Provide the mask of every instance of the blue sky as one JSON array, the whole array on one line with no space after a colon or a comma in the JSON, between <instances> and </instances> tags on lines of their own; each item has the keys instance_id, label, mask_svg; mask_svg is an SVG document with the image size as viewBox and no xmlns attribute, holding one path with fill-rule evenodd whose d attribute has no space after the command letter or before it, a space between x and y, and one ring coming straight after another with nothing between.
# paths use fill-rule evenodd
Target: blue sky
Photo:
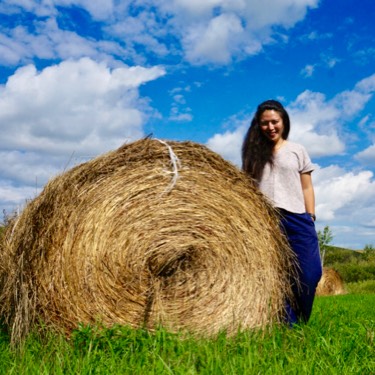
<instances>
[{"instance_id":1,"label":"blue sky","mask_svg":"<svg viewBox=\"0 0 375 375\"><path fill-rule=\"evenodd\" d=\"M257 105L263 100L275 98L283 103L291 114L292 127L289 139L304 144L317 167L313 174L317 207L317 230L329 225L333 233L335 245L356 249L375 243L375 63L375 2L370 0L200 0L1 0L0 7L0 123L1 130L0 207L8 213L22 209L26 199L35 197L50 178L72 166L151 133L157 138L196 141L204 144L239 166L242 140Z\"/></svg>"}]
</instances>

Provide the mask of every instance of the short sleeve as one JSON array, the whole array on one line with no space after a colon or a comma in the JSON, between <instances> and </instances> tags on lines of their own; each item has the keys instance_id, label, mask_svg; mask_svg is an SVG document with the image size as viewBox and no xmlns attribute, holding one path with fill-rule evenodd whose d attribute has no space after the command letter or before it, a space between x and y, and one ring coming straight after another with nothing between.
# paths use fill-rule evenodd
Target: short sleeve
<instances>
[{"instance_id":1,"label":"short sleeve","mask_svg":"<svg viewBox=\"0 0 375 375\"><path fill-rule=\"evenodd\" d=\"M300 159L300 164L299 173L303 174L304 173L308 173L314 171L315 168L305 148L301 145L300 146L300 155L299 161Z\"/></svg>"}]
</instances>

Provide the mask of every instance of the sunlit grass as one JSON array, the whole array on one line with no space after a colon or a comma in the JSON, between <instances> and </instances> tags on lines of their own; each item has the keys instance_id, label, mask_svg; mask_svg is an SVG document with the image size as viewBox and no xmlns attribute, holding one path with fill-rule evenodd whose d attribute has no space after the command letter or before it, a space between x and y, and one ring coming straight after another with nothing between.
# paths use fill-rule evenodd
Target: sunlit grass
<instances>
[{"instance_id":1,"label":"sunlit grass","mask_svg":"<svg viewBox=\"0 0 375 375\"><path fill-rule=\"evenodd\" d=\"M31 335L26 341L22 349L12 351L9 346L9 339L4 331L0 336L0 374L210 374L375 374L375 333L375 294L349 295L330 297L317 297L311 321L306 325L297 326L292 329L285 327L278 327L269 332L243 332L229 339L223 334L214 339L196 339L168 333L161 329L152 334L144 330L135 330L125 327L118 327L103 330L91 327L82 327L74 333L70 341L60 336L49 335L43 338L37 335Z\"/></svg>"}]
</instances>

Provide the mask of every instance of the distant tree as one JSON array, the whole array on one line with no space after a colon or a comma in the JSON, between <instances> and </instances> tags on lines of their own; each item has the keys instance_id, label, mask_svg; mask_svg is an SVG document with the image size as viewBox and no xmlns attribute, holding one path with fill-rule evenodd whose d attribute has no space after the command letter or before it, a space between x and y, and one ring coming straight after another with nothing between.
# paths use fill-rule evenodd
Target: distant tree
<instances>
[{"instance_id":1,"label":"distant tree","mask_svg":"<svg viewBox=\"0 0 375 375\"><path fill-rule=\"evenodd\" d=\"M322 232L320 230L317 232L319 244L320 252L322 266L323 268L325 255L328 245L332 242L333 238L332 230L328 227L330 226L325 226Z\"/></svg>"},{"instance_id":2,"label":"distant tree","mask_svg":"<svg viewBox=\"0 0 375 375\"><path fill-rule=\"evenodd\" d=\"M373 245L371 244L366 244L364 248L363 253L366 260L375 260L375 249Z\"/></svg>"}]
</instances>

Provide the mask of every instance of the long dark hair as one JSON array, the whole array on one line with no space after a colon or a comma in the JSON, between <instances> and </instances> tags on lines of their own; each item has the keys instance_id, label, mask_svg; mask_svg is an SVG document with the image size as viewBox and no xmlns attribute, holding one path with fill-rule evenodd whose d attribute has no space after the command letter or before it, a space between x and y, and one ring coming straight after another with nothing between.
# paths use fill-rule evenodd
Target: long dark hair
<instances>
[{"instance_id":1,"label":"long dark hair","mask_svg":"<svg viewBox=\"0 0 375 375\"><path fill-rule=\"evenodd\" d=\"M288 137L290 129L290 120L287 112L280 102L273 100L267 100L259 105L244 139L242 147L242 168L246 173L259 182L262 176L263 170L266 164L269 163L273 166L273 151L274 143L267 138L262 132L260 128L260 118L264 111L269 110L273 110L279 113L283 121L284 129L281 137L286 140Z\"/></svg>"}]
</instances>

